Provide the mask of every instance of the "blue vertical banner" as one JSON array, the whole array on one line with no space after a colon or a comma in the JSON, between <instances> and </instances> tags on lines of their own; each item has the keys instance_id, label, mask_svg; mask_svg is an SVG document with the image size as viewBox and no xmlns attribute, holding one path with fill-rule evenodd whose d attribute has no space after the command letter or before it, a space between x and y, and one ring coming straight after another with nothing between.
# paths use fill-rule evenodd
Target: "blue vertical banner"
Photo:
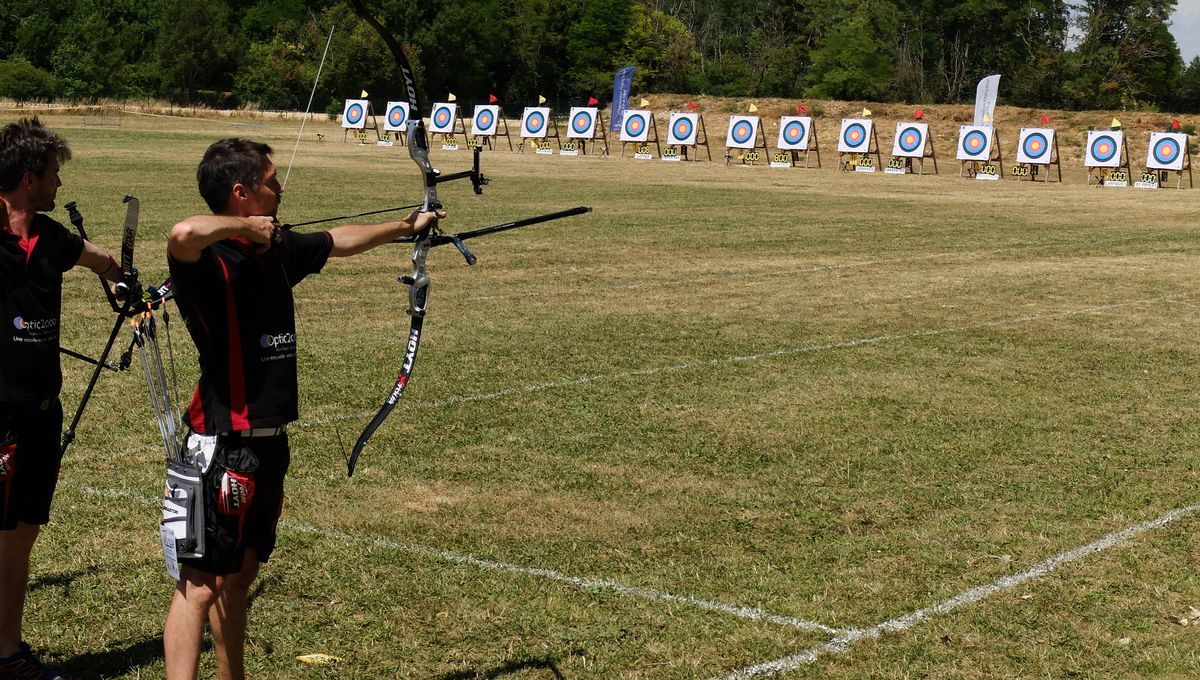
<instances>
[{"instance_id":1,"label":"blue vertical banner","mask_svg":"<svg viewBox=\"0 0 1200 680\"><path fill-rule=\"evenodd\" d=\"M631 85L635 70L635 66L628 66L620 69L615 74L612 99L612 109L610 113L610 132L619 133L622 125L624 113L627 108Z\"/></svg>"}]
</instances>

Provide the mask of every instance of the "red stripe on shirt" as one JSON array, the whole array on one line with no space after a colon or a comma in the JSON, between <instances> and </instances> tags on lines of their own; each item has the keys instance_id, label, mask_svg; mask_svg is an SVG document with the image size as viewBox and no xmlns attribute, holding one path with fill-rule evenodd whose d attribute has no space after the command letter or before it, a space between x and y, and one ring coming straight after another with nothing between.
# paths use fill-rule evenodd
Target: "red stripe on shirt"
<instances>
[{"instance_id":1,"label":"red stripe on shirt","mask_svg":"<svg viewBox=\"0 0 1200 680\"><path fill-rule=\"evenodd\" d=\"M227 313L228 350L229 364L228 362L230 394L230 417L232 430L247 430L251 428L248 417L244 365L241 344L241 336L235 299L228 269L224 261L218 257L224 276Z\"/></svg>"}]
</instances>

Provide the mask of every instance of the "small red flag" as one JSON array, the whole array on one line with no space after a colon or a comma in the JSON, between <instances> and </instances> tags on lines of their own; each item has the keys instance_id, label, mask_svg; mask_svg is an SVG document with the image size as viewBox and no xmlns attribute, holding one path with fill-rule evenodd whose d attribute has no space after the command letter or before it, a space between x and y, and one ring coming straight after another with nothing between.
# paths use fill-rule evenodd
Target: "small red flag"
<instances>
[{"instance_id":1,"label":"small red flag","mask_svg":"<svg viewBox=\"0 0 1200 680\"><path fill-rule=\"evenodd\" d=\"M801 104L798 104L796 108L797 113L799 114L803 114L807 112L807 110L805 106Z\"/></svg>"},{"instance_id":2,"label":"small red flag","mask_svg":"<svg viewBox=\"0 0 1200 680\"><path fill-rule=\"evenodd\" d=\"M698 108L700 106L694 101L689 101L686 107L690 110L694 110Z\"/></svg>"},{"instance_id":3,"label":"small red flag","mask_svg":"<svg viewBox=\"0 0 1200 680\"><path fill-rule=\"evenodd\" d=\"M594 106L598 104L598 100L594 97L589 97L587 102L589 106Z\"/></svg>"},{"instance_id":4,"label":"small red flag","mask_svg":"<svg viewBox=\"0 0 1200 680\"><path fill-rule=\"evenodd\" d=\"M1043 114L1040 118L1040 121L1042 125L1046 125L1050 123L1050 121L1049 117Z\"/></svg>"},{"instance_id":5,"label":"small red flag","mask_svg":"<svg viewBox=\"0 0 1200 680\"><path fill-rule=\"evenodd\" d=\"M922 109L918 107L915 111L914 114L914 118L918 120L923 119L924 115Z\"/></svg>"},{"instance_id":6,"label":"small red flag","mask_svg":"<svg viewBox=\"0 0 1200 680\"><path fill-rule=\"evenodd\" d=\"M1176 130L1180 129L1180 121L1177 119L1173 119L1172 122L1172 130Z\"/></svg>"},{"instance_id":7,"label":"small red flag","mask_svg":"<svg viewBox=\"0 0 1200 680\"><path fill-rule=\"evenodd\" d=\"M489 94L488 98L489 104L497 103L498 99L494 94L493 94Z\"/></svg>"}]
</instances>

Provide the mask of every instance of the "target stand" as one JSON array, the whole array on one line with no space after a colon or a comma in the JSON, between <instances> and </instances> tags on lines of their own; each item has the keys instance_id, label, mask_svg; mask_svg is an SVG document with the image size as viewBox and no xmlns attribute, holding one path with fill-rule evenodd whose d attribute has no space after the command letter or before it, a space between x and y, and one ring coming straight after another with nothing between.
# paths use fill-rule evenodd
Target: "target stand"
<instances>
[{"instance_id":1,"label":"target stand","mask_svg":"<svg viewBox=\"0 0 1200 680\"><path fill-rule=\"evenodd\" d=\"M877 168L882 167L882 163L876 127L871 123L868 136L867 148L860 152L847 152L839 148L839 168L844 172L875 172ZM843 131L842 135L844 138L847 133Z\"/></svg>"},{"instance_id":2,"label":"target stand","mask_svg":"<svg viewBox=\"0 0 1200 680\"><path fill-rule=\"evenodd\" d=\"M799 165L800 153L804 154L804 168L810 168L811 155L816 154L817 169L821 167L820 150L816 121L810 117L800 117L784 117L780 123L780 132L776 151L772 156L770 166L778 168L791 168Z\"/></svg>"},{"instance_id":3,"label":"target stand","mask_svg":"<svg viewBox=\"0 0 1200 680\"><path fill-rule=\"evenodd\" d=\"M495 149L496 143L493 141L497 138L503 137L506 141L510 152L514 150L509 129L507 125L507 119L503 114L503 109L497 106L495 114L495 120L491 128L493 128L491 134L473 134L467 137L467 143L468 149L473 149L477 147L484 147L491 151ZM473 118L473 132L475 123Z\"/></svg>"},{"instance_id":4,"label":"target stand","mask_svg":"<svg viewBox=\"0 0 1200 680\"><path fill-rule=\"evenodd\" d=\"M347 100L343 114L343 125L344 130L343 143L347 141L348 135L353 131L357 143L366 145L369 137L368 131L374 131L377 142L384 141L374 114L373 108L369 100ZM356 114L360 118L361 125L348 124L349 119Z\"/></svg>"},{"instance_id":5,"label":"target stand","mask_svg":"<svg viewBox=\"0 0 1200 680\"><path fill-rule=\"evenodd\" d=\"M989 180L999 180L1005 175L1001 148L1001 138L998 128L983 128L979 126L962 126L960 133L959 148L957 157L960 161L959 177L965 176L972 179ZM976 149L980 155L975 154Z\"/></svg>"},{"instance_id":6,"label":"target stand","mask_svg":"<svg viewBox=\"0 0 1200 680\"><path fill-rule=\"evenodd\" d=\"M639 141L631 141L622 139L621 157L624 157L626 146L630 144L634 145L634 149L633 158L641 160L649 160L654 157L650 150L650 144L653 143L655 150L660 158L663 156L659 132L657 126L656 117L652 114L646 116L648 124L646 128L646 138Z\"/></svg>"},{"instance_id":7,"label":"target stand","mask_svg":"<svg viewBox=\"0 0 1200 680\"><path fill-rule=\"evenodd\" d=\"M924 175L924 164L926 159L932 159L934 174L939 174L937 159L933 138L926 123L901 122L897 124L892 154L888 164L882 171L886 174L911 174Z\"/></svg>"},{"instance_id":8,"label":"target stand","mask_svg":"<svg viewBox=\"0 0 1200 680\"><path fill-rule=\"evenodd\" d=\"M532 149L537 155L553 155L555 151L553 142L561 148L562 141L557 122L557 117L552 115L548 107L527 107L522 117L521 128L521 140L517 145L517 151L523 154L526 148Z\"/></svg>"},{"instance_id":9,"label":"target stand","mask_svg":"<svg viewBox=\"0 0 1200 680\"><path fill-rule=\"evenodd\" d=\"M668 123L668 135L667 144L661 156L662 161L700 161L698 151L693 153L689 150L704 146L708 162L712 160L710 147L707 137L707 133L702 114L690 112L673 112Z\"/></svg>"},{"instance_id":10,"label":"target stand","mask_svg":"<svg viewBox=\"0 0 1200 680\"><path fill-rule=\"evenodd\" d=\"M1171 172L1176 176L1175 189L1181 189L1183 173L1187 172L1190 188L1194 188L1189 136L1180 132L1163 133L1155 132L1151 135L1145 172L1135 186L1139 188L1168 188Z\"/></svg>"},{"instance_id":11,"label":"target stand","mask_svg":"<svg viewBox=\"0 0 1200 680\"><path fill-rule=\"evenodd\" d=\"M756 166L758 162L770 159L770 153L762 123L755 118L753 141L750 146L740 146L732 147L727 145L725 156L725 166L733 166L734 151L741 151L737 158L742 166ZM732 131L728 136L738 142L742 142L742 138L736 138ZM731 139L726 139L728 145ZM734 123L738 125L742 123Z\"/></svg>"},{"instance_id":12,"label":"target stand","mask_svg":"<svg viewBox=\"0 0 1200 680\"><path fill-rule=\"evenodd\" d=\"M1052 167L1056 169L1058 182L1062 182L1060 156L1057 142L1058 138L1054 130L1049 128L1021 128L1017 148L1017 164L1010 170L1013 177L1019 180L1027 178L1031 181L1036 181L1041 173L1043 183L1049 183Z\"/></svg>"},{"instance_id":13,"label":"target stand","mask_svg":"<svg viewBox=\"0 0 1200 680\"><path fill-rule=\"evenodd\" d=\"M683 160L699 161L698 150L702 146L706 153L706 158L708 162L712 161L710 144L707 138L707 132L702 114L697 114L697 121L698 133L694 144L689 147L686 146L680 147L682 154ZM689 157L689 148L697 150L693 157Z\"/></svg>"},{"instance_id":14,"label":"target stand","mask_svg":"<svg viewBox=\"0 0 1200 680\"><path fill-rule=\"evenodd\" d=\"M601 144L603 149L599 151L599 155L606 156L610 155L608 140L607 127L602 112L596 110L594 115L595 123L591 128L589 135L579 136L568 134L568 139L564 142L560 141L559 155L595 155ZM568 120L568 130L575 124L572 120Z\"/></svg>"},{"instance_id":15,"label":"target stand","mask_svg":"<svg viewBox=\"0 0 1200 680\"><path fill-rule=\"evenodd\" d=\"M1091 186L1093 179L1098 187L1127 187L1131 185L1133 174L1127 146L1124 142L1122 131L1089 131L1085 153L1085 164L1087 168L1086 183Z\"/></svg>"}]
</instances>

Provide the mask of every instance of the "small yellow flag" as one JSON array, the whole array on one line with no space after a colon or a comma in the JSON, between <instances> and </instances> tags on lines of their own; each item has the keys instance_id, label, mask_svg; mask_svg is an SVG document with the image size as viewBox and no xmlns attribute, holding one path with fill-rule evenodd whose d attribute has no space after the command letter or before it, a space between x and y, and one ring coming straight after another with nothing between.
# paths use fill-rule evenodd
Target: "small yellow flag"
<instances>
[{"instance_id":1,"label":"small yellow flag","mask_svg":"<svg viewBox=\"0 0 1200 680\"><path fill-rule=\"evenodd\" d=\"M872 115L872 111L865 107L862 109L861 116L864 117L869 117Z\"/></svg>"},{"instance_id":2,"label":"small yellow flag","mask_svg":"<svg viewBox=\"0 0 1200 680\"><path fill-rule=\"evenodd\" d=\"M455 102L456 100L456 96L454 93L450 92L448 95L447 101L450 102Z\"/></svg>"},{"instance_id":3,"label":"small yellow flag","mask_svg":"<svg viewBox=\"0 0 1200 680\"><path fill-rule=\"evenodd\" d=\"M543 104L546 102L546 98L544 96L540 95L538 97L538 102L539 104Z\"/></svg>"},{"instance_id":4,"label":"small yellow flag","mask_svg":"<svg viewBox=\"0 0 1200 680\"><path fill-rule=\"evenodd\" d=\"M750 103L748 107L748 112L753 113L758 111L758 107L754 103Z\"/></svg>"},{"instance_id":5,"label":"small yellow flag","mask_svg":"<svg viewBox=\"0 0 1200 680\"><path fill-rule=\"evenodd\" d=\"M364 90L363 89L360 93L360 98L364 99L368 97L368 92Z\"/></svg>"},{"instance_id":6,"label":"small yellow flag","mask_svg":"<svg viewBox=\"0 0 1200 680\"><path fill-rule=\"evenodd\" d=\"M984 113L982 120L983 122L988 123L992 122L993 119L992 114L988 113Z\"/></svg>"},{"instance_id":7,"label":"small yellow flag","mask_svg":"<svg viewBox=\"0 0 1200 680\"><path fill-rule=\"evenodd\" d=\"M1120 129L1122 128L1122 124L1119 120L1114 117L1110 123L1110 128L1114 130Z\"/></svg>"},{"instance_id":8,"label":"small yellow flag","mask_svg":"<svg viewBox=\"0 0 1200 680\"><path fill-rule=\"evenodd\" d=\"M639 103L640 108L645 108L649 106L650 104L649 100L645 98L642 98Z\"/></svg>"}]
</instances>

